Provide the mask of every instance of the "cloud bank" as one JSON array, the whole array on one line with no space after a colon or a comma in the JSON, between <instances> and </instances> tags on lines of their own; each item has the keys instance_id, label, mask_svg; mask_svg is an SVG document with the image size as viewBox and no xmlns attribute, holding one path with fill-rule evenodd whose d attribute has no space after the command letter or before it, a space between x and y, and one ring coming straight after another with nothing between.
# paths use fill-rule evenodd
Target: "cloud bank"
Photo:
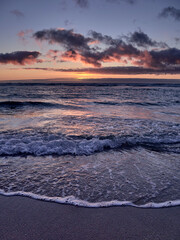
<instances>
[{"instance_id":1,"label":"cloud bank","mask_svg":"<svg viewBox=\"0 0 180 240\"><path fill-rule=\"evenodd\" d=\"M115 75L132 75L137 74L135 75L144 74L180 74L180 67L171 68L159 69L155 69L139 67L122 67L118 66L116 67L111 67L93 68L70 69L56 68L31 68L26 68L24 69L31 70L41 70L46 71L65 72L87 73L96 74L103 74L108 75L106 74Z\"/></svg>"}]
</instances>

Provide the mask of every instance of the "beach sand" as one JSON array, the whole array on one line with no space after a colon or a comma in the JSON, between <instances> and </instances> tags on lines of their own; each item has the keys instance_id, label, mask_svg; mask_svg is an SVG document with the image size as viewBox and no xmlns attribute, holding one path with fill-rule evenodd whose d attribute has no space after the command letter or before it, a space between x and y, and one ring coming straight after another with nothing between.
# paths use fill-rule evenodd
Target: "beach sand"
<instances>
[{"instance_id":1,"label":"beach sand","mask_svg":"<svg viewBox=\"0 0 180 240\"><path fill-rule=\"evenodd\" d=\"M127 240L180 240L180 207L175 207L156 209L143 209L131 207L120 207L98 208L86 208L48 202L18 196L12 197L0 196L0 239L3 240L71 240Z\"/></svg>"}]
</instances>

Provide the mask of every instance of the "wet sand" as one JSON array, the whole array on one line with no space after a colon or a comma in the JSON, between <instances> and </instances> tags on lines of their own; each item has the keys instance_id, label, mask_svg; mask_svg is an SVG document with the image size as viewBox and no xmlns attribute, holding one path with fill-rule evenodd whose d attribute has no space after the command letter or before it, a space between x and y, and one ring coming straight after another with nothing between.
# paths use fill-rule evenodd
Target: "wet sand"
<instances>
[{"instance_id":1,"label":"wet sand","mask_svg":"<svg viewBox=\"0 0 180 240\"><path fill-rule=\"evenodd\" d=\"M175 207L156 209L142 209L131 207L120 207L98 208L86 208L60 204L31 199L26 197L10 197L0 196L0 239L3 240L91 240L145 240L180 240L180 207Z\"/></svg>"}]
</instances>

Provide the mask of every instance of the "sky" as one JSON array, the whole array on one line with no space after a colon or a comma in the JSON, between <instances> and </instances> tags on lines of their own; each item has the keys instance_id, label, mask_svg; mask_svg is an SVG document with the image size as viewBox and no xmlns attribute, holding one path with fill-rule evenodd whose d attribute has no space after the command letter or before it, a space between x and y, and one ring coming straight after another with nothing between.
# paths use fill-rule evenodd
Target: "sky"
<instances>
[{"instance_id":1,"label":"sky","mask_svg":"<svg viewBox=\"0 0 180 240\"><path fill-rule=\"evenodd\" d=\"M11 80L40 79L72 79L127 78L143 78L176 79L180 79L180 0L174 0L69 0L0 0L0 28L1 32L0 43L0 81Z\"/></svg>"}]
</instances>

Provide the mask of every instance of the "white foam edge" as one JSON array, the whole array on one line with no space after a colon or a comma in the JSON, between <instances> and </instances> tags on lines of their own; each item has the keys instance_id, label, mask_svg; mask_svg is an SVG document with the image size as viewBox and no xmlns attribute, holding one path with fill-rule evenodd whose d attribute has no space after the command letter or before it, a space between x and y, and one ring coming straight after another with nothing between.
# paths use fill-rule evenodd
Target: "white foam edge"
<instances>
[{"instance_id":1,"label":"white foam edge","mask_svg":"<svg viewBox=\"0 0 180 240\"><path fill-rule=\"evenodd\" d=\"M74 196L68 196L63 198L61 197L50 197L42 195L35 194L33 193L20 191L12 192L5 192L4 190L0 190L0 195L7 196L20 196L27 197L38 200L42 200L42 201L58 203L63 204L67 204L81 207L96 208L104 207L121 206L129 206L139 208L161 208L168 207L179 206L180 204L180 200L175 200L162 202L160 203L150 202L143 205L137 205L133 203L130 201L122 201L114 200L110 201L96 202L94 203L83 200L76 199Z\"/></svg>"}]
</instances>

